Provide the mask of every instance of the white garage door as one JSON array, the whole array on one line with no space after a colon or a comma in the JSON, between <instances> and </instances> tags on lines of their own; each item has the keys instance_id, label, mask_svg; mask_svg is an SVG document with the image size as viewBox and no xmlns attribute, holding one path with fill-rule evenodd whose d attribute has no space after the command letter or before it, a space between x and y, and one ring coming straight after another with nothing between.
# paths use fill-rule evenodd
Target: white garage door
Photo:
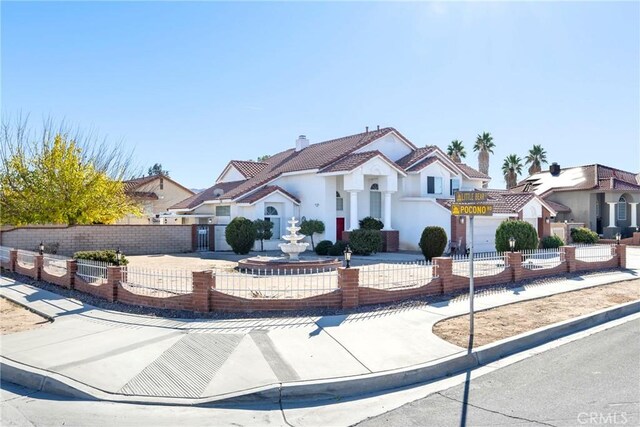
<instances>
[{"instance_id":1,"label":"white garage door","mask_svg":"<svg viewBox=\"0 0 640 427\"><path fill-rule=\"evenodd\" d=\"M495 252L495 232L500 223L504 220L504 218L484 217L480 217L476 216L474 219L474 249L475 253L486 252ZM469 246L471 241L470 228L471 227L467 226L467 246Z\"/></svg>"},{"instance_id":2,"label":"white garage door","mask_svg":"<svg viewBox=\"0 0 640 427\"><path fill-rule=\"evenodd\" d=\"M215 230L215 251L230 251L231 249L230 245L226 241L225 234L226 226L216 225Z\"/></svg>"}]
</instances>

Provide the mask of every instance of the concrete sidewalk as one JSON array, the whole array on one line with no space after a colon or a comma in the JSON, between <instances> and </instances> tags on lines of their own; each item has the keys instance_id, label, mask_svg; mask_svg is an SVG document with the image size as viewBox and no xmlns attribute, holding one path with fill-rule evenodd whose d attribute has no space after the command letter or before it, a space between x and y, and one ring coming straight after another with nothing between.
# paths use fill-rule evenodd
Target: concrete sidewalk
<instances>
[{"instance_id":1,"label":"concrete sidewalk","mask_svg":"<svg viewBox=\"0 0 640 427\"><path fill-rule=\"evenodd\" d=\"M177 320L127 314L100 309L41 289L0 277L0 295L29 307L54 319L53 325L2 337L1 355L5 360L43 371L59 378L66 378L112 395L201 400L227 396L249 394L263 387L300 381L336 379L374 373L384 373L464 354L466 350L443 341L430 331L438 320L468 312L468 296L460 296L448 301L408 308L336 316L221 320ZM475 299L477 310L554 294L638 277L636 269L548 281L544 283L508 289L480 291Z\"/></svg>"}]
</instances>

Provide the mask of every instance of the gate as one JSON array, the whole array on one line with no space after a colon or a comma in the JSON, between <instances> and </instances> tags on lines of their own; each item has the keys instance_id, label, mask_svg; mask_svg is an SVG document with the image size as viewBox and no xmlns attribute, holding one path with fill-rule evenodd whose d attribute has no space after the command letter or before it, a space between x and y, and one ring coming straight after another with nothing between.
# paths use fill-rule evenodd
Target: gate
<instances>
[{"instance_id":1,"label":"gate","mask_svg":"<svg viewBox=\"0 0 640 427\"><path fill-rule=\"evenodd\" d=\"M196 240L197 244L196 245L196 251L210 251L209 245L209 241L210 225L198 225L197 227Z\"/></svg>"}]
</instances>

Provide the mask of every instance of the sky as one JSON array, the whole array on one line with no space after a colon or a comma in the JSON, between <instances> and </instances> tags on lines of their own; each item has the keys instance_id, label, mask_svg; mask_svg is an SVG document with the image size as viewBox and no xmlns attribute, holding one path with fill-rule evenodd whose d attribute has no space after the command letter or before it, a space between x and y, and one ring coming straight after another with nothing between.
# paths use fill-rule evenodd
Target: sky
<instances>
[{"instance_id":1,"label":"sky","mask_svg":"<svg viewBox=\"0 0 640 427\"><path fill-rule=\"evenodd\" d=\"M99 133L134 150L135 161L144 168L160 162L177 181L190 188L211 187L228 161L254 159L294 147L297 136L305 133L312 143L361 132L368 126L393 126L417 146L435 144L445 149L452 139L462 140L467 150L466 163L478 167L472 147L478 133L491 132L496 146L490 160L491 188L505 188L500 166L509 153L524 157L533 144L542 144L551 160L565 166L599 163L634 172L640 171L640 2L491 2L487 3L295 2L66 2L1 2L1 104L3 118L27 114L35 128L47 117Z\"/></svg>"}]
</instances>

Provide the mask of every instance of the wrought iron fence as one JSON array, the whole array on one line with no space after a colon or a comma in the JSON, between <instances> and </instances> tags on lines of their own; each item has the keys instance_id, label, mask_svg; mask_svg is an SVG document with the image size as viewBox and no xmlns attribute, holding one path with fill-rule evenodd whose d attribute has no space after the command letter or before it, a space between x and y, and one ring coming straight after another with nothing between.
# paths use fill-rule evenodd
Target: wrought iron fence
<instances>
[{"instance_id":1,"label":"wrought iron fence","mask_svg":"<svg viewBox=\"0 0 640 427\"><path fill-rule=\"evenodd\" d=\"M326 269L300 269L294 274L279 270L252 270L246 269L241 272L225 270L215 270L215 290L232 295L249 299L299 299L328 293L338 289L337 271Z\"/></svg>"},{"instance_id":2,"label":"wrought iron fence","mask_svg":"<svg viewBox=\"0 0 640 427\"><path fill-rule=\"evenodd\" d=\"M62 256L50 254L43 254L43 268L46 273L57 276L64 276L67 272L67 262L70 258Z\"/></svg>"},{"instance_id":3,"label":"wrought iron fence","mask_svg":"<svg viewBox=\"0 0 640 427\"><path fill-rule=\"evenodd\" d=\"M576 260L590 262L607 261L611 259L615 256L615 245L608 245L595 244L591 245L583 244L577 245L572 245L576 247L575 256Z\"/></svg>"},{"instance_id":4,"label":"wrought iron fence","mask_svg":"<svg viewBox=\"0 0 640 427\"><path fill-rule=\"evenodd\" d=\"M560 265L565 260L563 251L558 248L550 248L548 249L521 250L522 258L522 267L530 270L545 269L553 268Z\"/></svg>"},{"instance_id":5,"label":"wrought iron fence","mask_svg":"<svg viewBox=\"0 0 640 427\"><path fill-rule=\"evenodd\" d=\"M14 249L13 248L2 246L0 246L0 260L6 262L8 262L10 259L10 251Z\"/></svg>"},{"instance_id":6,"label":"wrought iron fence","mask_svg":"<svg viewBox=\"0 0 640 427\"><path fill-rule=\"evenodd\" d=\"M188 270L168 269L152 269L136 267L122 267L122 278L121 282L123 287L133 293L141 295L159 297L168 297L192 292L192 272Z\"/></svg>"},{"instance_id":7,"label":"wrought iron fence","mask_svg":"<svg viewBox=\"0 0 640 427\"><path fill-rule=\"evenodd\" d=\"M34 252L22 250L17 250L17 261L18 265L24 268L28 268L29 269L35 267L35 258L38 254Z\"/></svg>"},{"instance_id":8,"label":"wrought iron fence","mask_svg":"<svg viewBox=\"0 0 640 427\"><path fill-rule=\"evenodd\" d=\"M107 282L107 267L113 265L107 262L79 259L77 261L77 275L87 282L95 284L102 284Z\"/></svg>"},{"instance_id":9,"label":"wrought iron fence","mask_svg":"<svg viewBox=\"0 0 640 427\"><path fill-rule=\"evenodd\" d=\"M496 275L504 271L508 266L508 255L504 252L487 252L480 254L474 255L474 277L491 276ZM470 267L469 256L465 254L453 255L452 271L454 275L470 277Z\"/></svg>"},{"instance_id":10,"label":"wrought iron fence","mask_svg":"<svg viewBox=\"0 0 640 427\"><path fill-rule=\"evenodd\" d=\"M392 290L396 290L419 287L425 285L438 276L434 272L435 266L430 262L419 262L392 264L378 264L359 267L359 280L360 286L381 289Z\"/></svg>"}]
</instances>

